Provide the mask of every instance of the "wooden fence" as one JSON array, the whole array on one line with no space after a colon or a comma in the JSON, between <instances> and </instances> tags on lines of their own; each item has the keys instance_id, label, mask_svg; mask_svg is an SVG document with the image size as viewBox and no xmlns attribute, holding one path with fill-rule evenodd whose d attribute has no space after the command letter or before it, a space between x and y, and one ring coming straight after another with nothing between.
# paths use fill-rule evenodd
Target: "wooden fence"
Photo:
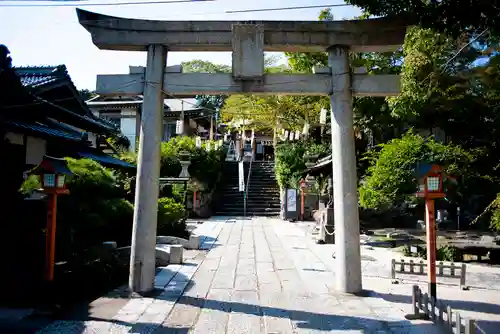
<instances>
[{"instance_id":1,"label":"wooden fence","mask_svg":"<svg viewBox=\"0 0 500 334\"><path fill-rule=\"evenodd\" d=\"M458 311L453 310L449 305L446 305L440 301L429 297L427 293L422 293L421 289L416 285L414 284L412 294L412 306L413 316L417 318L418 317L426 318L431 320L436 324L444 328L446 333L455 334L488 334L482 329L481 329L474 319L463 319Z\"/></svg>"},{"instance_id":2,"label":"wooden fence","mask_svg":"<svg viewBox=\"0 0 500 334\"><path fill-rule=\"evenodd\" d=\"M427 271L423 270L428 266L424 261L415 262L412 260L406 262L402 259L401 261L397 261L394 259L392 259L391 264L391 273L392 283L398 283L398 280L396 278L396 273L412 275L427 275ZM456 278L460 279L459 285L462 290L467 290L468 288L466 285L466 265L464 264L458 265L454 263L446 264L440 262L436 264L436 277Z\"/></svg>"}]
</instances>

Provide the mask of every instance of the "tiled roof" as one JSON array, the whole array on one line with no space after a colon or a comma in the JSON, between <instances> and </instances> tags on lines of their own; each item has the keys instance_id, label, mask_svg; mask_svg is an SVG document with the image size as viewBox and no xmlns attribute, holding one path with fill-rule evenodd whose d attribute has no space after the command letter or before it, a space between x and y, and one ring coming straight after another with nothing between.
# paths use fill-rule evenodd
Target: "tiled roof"
<instances>
[{"instance_id":1,"label":"tiled roof","mask_svg":"<svg viewBox=\"0 0 500 334\"><path fill-rule=\"evenodd\" d=\"M43 136L62 138L69 140L78 141L82 141L82 136L74 133L69 133L52 128L42 124L32 124L16 121L9 120L5 120L1 122L8 127L14 129L31 132L35 134L39 134Z\"/></svg>"},{"instance_id":2,"label":"tiled roof","mask_svg":"<svg viewBox=\"0 0 500 334\"><path fill-rule=\"evenodd\" d=\"M89 150L90 151L77 152L78 156L82 158L87 158L98 162L104 165L117 166L119 166L127 168L136 168L136 166L106 154L101 152L95 152L97 151L92 152Z\"/></svg>"},{"instance_id":3,"label":"tiled roof","mask_svg":"<svg viewBox=\"0 0 500 334\"><path fill-rule=\"evenodd\" d=\"M75 99L79 99L79 94L77 89L74 85L69 75L65 65L60 65L56 66L41 66L19 67L13 68L20 79L23 87L36 88L59 81L65 81L72 89L75 95ZM82 100L82 108L86 114L76 113L63 107L58 107L79 117L84 121L94 124L92 125L106 128L106 131L119 132L115 125L101 118L95 117L88 108L86 104ZM58 103L52 103L48 102L57 107Z\"/></svg>"},{"instance_id":4,"label":"tiled roof","mask_svg":"<svg viewBox=\"0 0 500 334\"><path fill-rule=\"evenodd\" d=\"M67 79L71 80L68 75L66 67L63 64L58 66L51 66L17 67L15 68L15 72L19 77L23 86L28 87L37 87L63 79Z\"/></svg>"}]
</instances>

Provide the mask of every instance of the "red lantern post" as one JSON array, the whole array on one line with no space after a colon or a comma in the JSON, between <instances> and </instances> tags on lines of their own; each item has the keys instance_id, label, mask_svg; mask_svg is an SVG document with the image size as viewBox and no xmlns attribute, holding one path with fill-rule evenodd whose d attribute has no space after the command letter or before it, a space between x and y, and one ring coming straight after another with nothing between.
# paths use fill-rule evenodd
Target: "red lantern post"
<instances>
[{"instance_id":1,"label":"red lantern post","mask_svg":"<svg viewBox=\"0 0 500 334\"><path fill-rule=\"evenodd\" d=\"M307 187L306 183L304 179L301 179L300 182L301 200L301 212L300 210L301 216L300 214L301 220L304 220L305 212L305 188Z\"/></svg>"},{"instance_id":2,"label":"red lantern post","mask_svg":"<svg viewBox=\"0 0 500 334\"><path fill-rule=\"evenodd\" d=\"M68 168L64 159L61 159L45 156L41 164L31 171L30 174L39 175L42 186L42 190L48 197L47 221L46 228L46 241L45 264L45 268L44 277L46 281L53 281L54 277L55 253L56 229L57 207L57 195L69 194L69 191L66 187L66 176L72 174Z\"/></svg>"},{"instance_id":3,"label":"red lantern post","mask_svg":"<svg viewBox=\"0 0 500 334\"><path fill-rule=\"evenodd\" d=\"M435 165L425 165L420 168L421 178L419 184L419 190L416 195L425 199L426 232L427 256L428 277L429 285L429 295L436 300L436 251L437 253L436 241L435 206L433 201L437 198L444 198L445 196L443 189L443 172L442 167Z\"/></svg>"}]
</instances>

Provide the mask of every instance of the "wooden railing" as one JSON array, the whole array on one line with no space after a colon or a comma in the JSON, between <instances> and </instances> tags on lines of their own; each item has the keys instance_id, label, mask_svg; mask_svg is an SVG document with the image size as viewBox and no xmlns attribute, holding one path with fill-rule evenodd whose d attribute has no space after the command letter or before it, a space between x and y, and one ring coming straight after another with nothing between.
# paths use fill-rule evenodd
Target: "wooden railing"
<instances>
[{"instance_id":1,"label":"wooden railing","mask_svg":"<svg viewBox=\"0 0 500 334\"><path fill-rule=\"evenodd\" d=\"M396 277L396 273L412 275L427 275L427 272L423 269L427 267L427 265L424 261L416 262L412 260L408 262L403 260L399 261L392 259L391 264L391 277L393 283L398 283ZM469 289L466 285L466 265L464 264L458 265L454 263L446 264L440 262L436 264L436 277L459 278L460 280L460 287L463 291Z\"/></svg>"},{"instance_id":2,"label":"wooden railing","mask_svg":"<svg viewBox=\"0 0 500 334\"><path fill-rule=\"evenodd\" d=\"M448 305L446 305L442 302L429 297L427 293L422 293L421 289L416 285L414 284L412 294L412 316L416 318L424 318L432 320L436 324L442 327L447 333L454 334L491 334L486 332L472 319L464 319L459 312L454 310Z\"/></svg>"}]
</instances>

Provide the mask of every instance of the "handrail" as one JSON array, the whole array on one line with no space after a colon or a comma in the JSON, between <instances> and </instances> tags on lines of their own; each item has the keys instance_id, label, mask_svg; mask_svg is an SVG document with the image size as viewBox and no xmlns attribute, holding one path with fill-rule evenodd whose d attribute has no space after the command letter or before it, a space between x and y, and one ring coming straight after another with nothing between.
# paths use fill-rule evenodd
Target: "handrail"
<instances>
[{"instance_id":1,"label":"handrail","mask_svg":"<svg viewBox=\"0 0 500 334\"><path fill-rule=\"evenodd\" d=\"M244 197L244 217L246 217L247 205L248 189L249 189L251 170L252 170L253 154L252 155L250 161L250 163L248 173L247 180L245 188Z\"/></svg>"}]
</instances>

